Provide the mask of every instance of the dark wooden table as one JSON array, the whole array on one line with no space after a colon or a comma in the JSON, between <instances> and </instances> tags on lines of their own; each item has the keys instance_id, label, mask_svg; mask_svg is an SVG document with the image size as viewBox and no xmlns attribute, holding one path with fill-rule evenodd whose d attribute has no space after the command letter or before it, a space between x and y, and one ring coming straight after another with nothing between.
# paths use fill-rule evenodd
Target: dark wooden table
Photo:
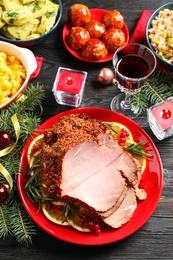
<instances>
[{"instance_id":1,"label":"dark wooden table","mask_svg":"<svg viewBox=\"0 0 173 260\"><path fill-rule=\"evenodd\" d=\"M148 126L145 114L141 115L135 120L151 137L159 150L163 165L164 171L164 185L162 195L156 210L148 221L142 228L132 235L121 241L104 246L94 247L87 247L70 244L55 238L46 233L38 227L37 236L34 237L33 244L28 248L19 244L11 238L4 240L0 240L0 259L28 259L32 260L57 259L96 259L102 260L109 259L173 259L173 164L172 155L173 137L160 141L156 140ZM134 1L126 0L119 1L111 0L97 0L91 1L83 0L81 1L63 1L63 13L61 21L55 33L48 39L40 45L35 47L31 48L35 55L40 56L44 58L43 66L39 75L32 83L40 82L45 85L46 93L46 98L43 103L43 111L42 120L43 122L54 115L71 108L59 105L55 101L52 92L52 87L58 66L84 70L88 72L85 91L81 107L99 107L110 108L110 102L116 92L114 86L101 87L96 81L97 75L100 68L105 67L112 68L112 63L100 64L93 64L82 62L71 56L65 48L62 41L62 29L67 20L67 11L70 5L79 2L86 4L89 8L117 9L122 13L129 28L130 34L132 33L138 19L143 9L147 9L153 11L166 2L165 0L132 0Z\"/></svg>"}]
</instances>

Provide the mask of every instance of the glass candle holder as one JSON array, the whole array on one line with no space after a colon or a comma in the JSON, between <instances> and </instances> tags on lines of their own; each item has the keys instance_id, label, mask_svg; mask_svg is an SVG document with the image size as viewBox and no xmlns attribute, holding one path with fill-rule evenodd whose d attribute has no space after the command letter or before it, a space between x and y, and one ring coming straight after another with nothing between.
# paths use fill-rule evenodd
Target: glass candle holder
<instances>
[{"instance_id":1,"label":"glass candle holder","mask_svg":"<svg viewBox=\"0 0 173 260\"><path fill-rule=\"evenodd\" d=\"M76 107L78 107L80 104L82 100L87 76L87 72L85 71L75 70L68 68L59 67L59 68L56 75L52 90L56 101L60 104L65 105Z\"/></svg>"},{"instance_id":2,"label":"glass candle holder","mask_svg":"<svg viewBox=\"0 0 173 260\"><path fill-rule=\"evenodd\" d=\"M151 129L157 138L157 139L162 140L173 135L173 97L171 97L151 107L147 110L147 116L149 125Z\"/></svg>"}]
</instances>

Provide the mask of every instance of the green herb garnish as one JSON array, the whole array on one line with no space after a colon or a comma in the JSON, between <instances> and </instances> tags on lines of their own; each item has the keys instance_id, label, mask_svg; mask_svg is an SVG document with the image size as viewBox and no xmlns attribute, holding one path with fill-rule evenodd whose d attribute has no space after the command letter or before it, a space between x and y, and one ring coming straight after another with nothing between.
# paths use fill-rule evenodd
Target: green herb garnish
<instances>
[{"instance_id":1,"label":"green herb garnish","mask_svg":"<svg viewBox=\"0 0 173 260\"><path fill-rule=\"evenodd\" d=\"M71 203L67 202L64 207L62 214L62 215L64 218L63 222L61 223L63 223L69 219L70 220L74 223L74 215L79 216L78 207Z\"/></svg>"},{"instance_id":2,"label":"green herb garnish","mask_svg":"<svg viewBox=\"0 0 173 260\"><path fill-rule=\"evenodd\" d=\"M107 125L114 133L118 134L118 133L114 128L113 126L114 122L104 122L106 121L102 122Z\"/></svg>"},{"instance_id":3,"label":"green herb garnish","mask_svg":"<svg viewBox=\"0 0 173 260\"><path fill-rule=\"evenodd\" d=\"M124 148L125 150L130 152L136 155L143 157L149 157L152 156L144 151L146 150L150 150L147 148L144 149L144 146L142 142L138 142L140 143L133 143L128 146L124 146Z\"/></svg>"},{"instance_id":4,"label":"green herb garnish","mask_svg":"<svg viewBox=\"0 0 173 260\"><path fill-rule=\"evenodd\" d=\"M47 202L52 201L53 199L49 197L46 197L42 196L42 194L40 190L40 178L39 176L40 170L38 170L40 165L38 162L37 163L33 163L35 164L30 168L29 169L27 173L31 175L31 176L25 185L26 194L31 201L35 204L36 203L38 203L40 209L40 205L42 201ZM30 174L34 172L34 174L32 175Z\"/></svg>"}]
</instances>

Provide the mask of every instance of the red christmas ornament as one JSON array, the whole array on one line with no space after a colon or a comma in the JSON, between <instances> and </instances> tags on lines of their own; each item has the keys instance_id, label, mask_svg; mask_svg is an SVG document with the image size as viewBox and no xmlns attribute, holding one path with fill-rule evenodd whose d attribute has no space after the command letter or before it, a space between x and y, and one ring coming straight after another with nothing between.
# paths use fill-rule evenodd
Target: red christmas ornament
<instances>
[{"instance_id":1,"label":"red christmas ornament","mask_svg":"<svg viewBox=\"0 0 173 260\"><path fill-rule=\"evenodd\" d=\"M104 85L107 85L113 82L114 78L114 74L112 70L108 68L102 68L99 72L97 78L100 83Z\"/></svg>"},{"instance_id":2,"label":"red christmas ornament","mask_svg":"<svg viewBox=\"0 0 173 260\"><path fill-rule=\"evenodd\" d=\"M2 184L0 184L0 203L3 203L7 198L9 194L8 191L7 187Z\"/></svg>"},{"instance_id":3,"label":"red christmas ornament","mask_svg":"<svg viewBox=\"0 0 173 260\"><path fill-rule=\"evenodd\" d=\"M8 147L11 141L10 135L5 131L4 130L0 130L0 149L4 149L4 148Z\"/></svg>"}]
</instances>

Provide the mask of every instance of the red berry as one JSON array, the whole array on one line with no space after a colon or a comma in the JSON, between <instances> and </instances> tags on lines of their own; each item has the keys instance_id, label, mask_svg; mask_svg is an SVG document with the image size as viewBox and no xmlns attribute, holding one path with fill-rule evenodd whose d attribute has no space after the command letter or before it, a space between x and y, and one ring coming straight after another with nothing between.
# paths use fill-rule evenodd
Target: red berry
<instances>
[{"instance_id":1,"label":"red berry","mask_svg":"<svg viewBox=\"0 0 173 260\"><path fill-rule=\"evenodd\" d=\"M100 228L98 224L94 224L94 225L93 227L95 231L99 229Z\"/></svg>"},{"instance_id":2,"label":"red berry","mask_svg":"<svg viewBox=\"0 0 173 260\"><path fill-rule=\"evenodd\" d=\"M119 140L119 144L120 146L124 146L124 142L120 142Z\"/></svg>"},{"instance_id":3,"label":"red berry","mask_svg":"<svg viewBox=\"0 0 173 260\"><path fill-rule=\"evenodd\" d=\"M95 231L95 235L98 235L96 236L100 235L101 231L102 230L98 229Z\"/></svg>"},{"instance_id":4,"label":"red berry","mask_svg":"<svg viewBox=\"0 0 173 260\"><path fill-rule=\"evenodd\" d=\"M120 141L124 143L126 142L126 138L124 137L120 137Z\"/></svg>"},{"instance_id":5,"label":"red berry","mask_svg":"<svg viewBox=\"0 0 173 260\"><path fill-rule=\"evenodd\" d=\"M124 137L128 137L129 136L129 132L124 128L123 127L120 131L120 136Z\"/></svg>"},{"instance_id":6,"label":"red berry","mask_svg":"<svg viewBox=\"0 0 173 260\"><path fill-rule=\"evenodd\" d=\"M86 222L87 218L86 215L82 215L81 220L83 223Z\"/></svg>"},{"instance_id":7,"label":"red berry","mask_svg":"<svg viewBox=\"0 0 173 260\"><path fill-rule=\"evenodd\" d=\"M91 221L89 221L88 223L88 227L91 231L93 228L94 223Z\"/></svg>"}]
</instances>

